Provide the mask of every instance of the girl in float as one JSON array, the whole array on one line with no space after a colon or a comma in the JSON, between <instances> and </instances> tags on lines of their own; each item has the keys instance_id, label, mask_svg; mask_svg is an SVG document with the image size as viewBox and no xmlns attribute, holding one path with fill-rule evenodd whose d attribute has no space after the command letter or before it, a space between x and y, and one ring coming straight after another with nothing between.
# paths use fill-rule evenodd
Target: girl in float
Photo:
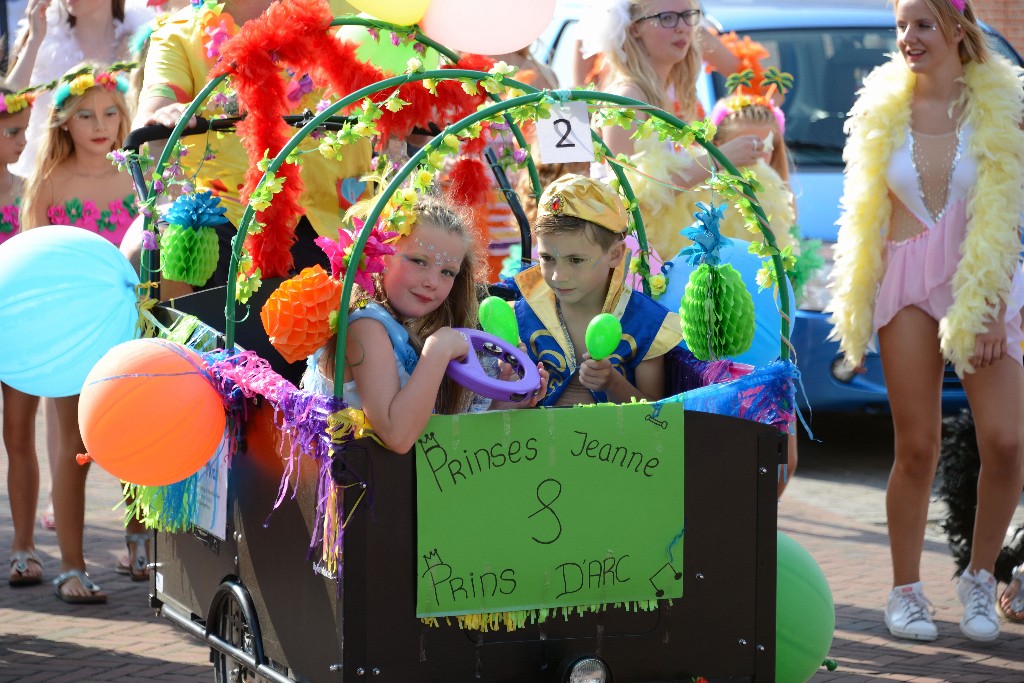
<instances>
[{"instance_id":1,"label":"girl in float","mask_svg":"<svg viewBox=\"0 0 1024 683\"><path fill-rule=\"evenodd\" d=\"M601 52L609 65L605 91L650 103L675 114L685 121L695 119L699 113L695 84L703 66L698 29L702 16L698 0L614 0L603 14L601 27L593 32L593 51ZM702 153L672 147L657 141L656 136L637 142L631 139L632 131L615 126L602 128L602 138L613 155L626 154L637 164L653 146L663 145L678 160L677 167L670 177L657 176L681 188L694 188L709 178L712 168ZM725 143L719 148L737 167L752 165L764 152L764 139L748 133ZM647 231L648 240L662 254L673 254L684 245L677 233L684 224L651 221ZM657 212L645 204L644 197L637 196L645 216L655 216Z\"/></svg>"},{"instance_id":2,"label":"girl in float","mask_svg":"<svg viewBox=\"0 0 1024 683\"><path fill-rule=\"evenodd\" d=\"M137 212L130 177L117 171L107 158L108 154L119 147L127 134L129 119L124 96L127 86L126 74L87 64L73 69L62 77L53 95L36 169L26 188L21 219L26 230L50 224L74 225L96 233L117 245ZM86 478L89 467L77 464L76 455L84 452L77 420L78 396L55 399L59 432L59 452L53 476L53 498L58 540L61 552L61 574L53 581L57 597L69 603L97 603L106 601L106 596L86 575L82 544L83 538ZM126 538L134 555L131 567L133 578L145 579L147 536L137 521L135 527L129 527Z\"/></svg>"},{"instance_id":3,"label":"girl in float","mask_svg":"<svg viewBox=\"0 0 1024 683\"><path fill-rule=\"evenodd\" d=\"M35 585L42 581L42 565L35 552L33 531L39 488L39 470L35 445L35 417L39 399L0 382L3 398L3 439L8 458L7 488L14 530L10 566L9 583L13 586ZM8 165L16 162L26 146L25 134L30 114L30 97L1 88L0 117L0 245L20 230L19 212L22 189L21 179L9 170Z\"/></svg>"},{"instance_id":4,"label":"girl in float","mask_svg":"<svg viewBox=\"0 0 1024 683\"><path fill-rule=\"evenodd\" d=\"M478 317L478 285L475 277L479 264L467 218L429 195L422 197L415 204L415 219L409 233L396 241L393 253L384 257L383 273L372 276L372 291L361 291L350 313L345 355L344 399L348 406L362 410L375 436L392 451L402 454L412 448L424 429L432 413L452 414L468 411L473 394L444 374L450 360L463 358L471 350L465 335L452 327L476 328ZM331 340L311 357L302 383L305 389L318 393L333 393L334 362L336 338Z\"/></svg>"},{"instance_id":5,"label":"girl in float","mask_svg":"<svg viewBox=\"0 0 1024 683\"><path fill-rule=\"evenodd\" d=\"M885 613L885 623L895 637L932 641L938 634L920 579L920 563L929 498L939 456L942 376L948 360L961 378L976 424L981 464L971 560L956 589L964 610L959 629L971 640L992 641L999 635L993 567L1024 483L1024 374L1020 309L1024 301L1024 279L1020 271L1020 217L1024 208L1024 132L1021 128L1024 97L1018 71L990 51L970 0L895 0L896 37L900 55L870 73L852 111L845 154L847 169L833 279L832 317L835 335L848 362L860 369L871 337L877 331L895 432L895 460L887 489L887 515L894 578ZM1006 607L1013 595L1002 596Z\"/></svg>"}]
</instances>

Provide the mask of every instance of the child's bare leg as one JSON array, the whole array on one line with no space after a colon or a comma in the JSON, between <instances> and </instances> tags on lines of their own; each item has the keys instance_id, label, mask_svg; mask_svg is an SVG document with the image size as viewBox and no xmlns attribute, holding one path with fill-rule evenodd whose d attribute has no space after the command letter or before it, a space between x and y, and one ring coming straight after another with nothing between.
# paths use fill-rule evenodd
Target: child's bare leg
<instances>
[{"instance_id":1,"label":"child's bare leg","mask_svg":"<svg viewBox=\"0 0 1024 683\"><path fill-rule=\"evenodd\" d=\"M8 494L14 528L13 551L30 551L34 549L34 522L39 490L39 470L35 445L35 419L39 398L21 392L5 384L1 384L3 399L3 438L8 457ZM41 568L32 561L23 575L41 576Z\"/></svg>"},{"instance_id":2,"label":"child's bare leg","mask_svg":"<svg viewBox=\"0 0 1024 683\"><path fill-rule=\"evenodd\" d=\"M47 459L49 465L50 477L47 498L47 510L45 515L48 519L48 524L44 523L44 527L51 529L55 527L53 505L53 474L56 470L56 463L59 456L60 445L59 440L59 429L54 399L44 397L43 402L46 430L46 437Z\"/></svg>"},{"instance_id":3,"label":"child's bare leg","mask_svg":"<svg viewBox=\"0 0 1024 683\"><path fill-rule=\"evenodd\" d=\"M56 529L61 555L61 571L73 569L86 570L83 547L86 479L89 465L80 466L75 456L86 451L81 439L78 423L78 396L54 399L60 430L60 449L53 478L53 495L56 520ZM70 596L88 596L88 592L77 579L72 579L62 586L63 594Z\"/></svg>"}]
</instances>

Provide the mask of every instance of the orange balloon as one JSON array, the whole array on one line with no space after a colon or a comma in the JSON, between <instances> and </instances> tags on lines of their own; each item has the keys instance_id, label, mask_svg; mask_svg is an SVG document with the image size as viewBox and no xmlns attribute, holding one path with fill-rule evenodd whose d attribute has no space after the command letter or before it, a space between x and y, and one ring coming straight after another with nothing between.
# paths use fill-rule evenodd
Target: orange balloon
<instances>
[{"instance_id":1,"label":"orange balloon","mask_svg":"<svg viewBox=\"0 0 1024 683\"><path fill-rule=\"evenodd\" d=\"M197 353L179 344L161 339L139 339L117 345L104 355L87 376L79 401L79 423L83 441L92 459L105 470L122 480L138 485L163 486L183 480L201 469L216 452L224 434L226 417L221 397L203 374L204 361Z\"/></svg>"},{"instance_id":2,"label":"orange balloon","mask_svg":"<svg viewBox=\"0 0 1024 683\"><path fill-rule=\"evenodd\" d=\"M261 319L272 344L290 364L305 359L323 345L332 334L329 322L330 313L338 310L343 287L341 282L330 275L321 266L317 265L303 270L298 275L282 283L267 300L261 311Z\"/></svg>"}]
</instances>

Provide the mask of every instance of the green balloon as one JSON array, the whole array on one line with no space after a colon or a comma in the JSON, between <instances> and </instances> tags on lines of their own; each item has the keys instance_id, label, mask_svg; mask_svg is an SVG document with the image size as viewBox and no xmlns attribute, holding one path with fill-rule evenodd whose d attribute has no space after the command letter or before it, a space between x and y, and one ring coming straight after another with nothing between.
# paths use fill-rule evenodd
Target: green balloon
<instances>
[{"instance_id":1,"label":"green balloon","mask_svg":"<svg viewBox=\"0 0 1024 683\"><path fill-rule=\"evenodd\" d=\"M835 613L832 593L823 572L807 551L785 533L777 532L776 676L777 683L805 683L819 670L828 654L833 640L835 625Z\"/></svg>"},{"instance_id":2,"label":"green balloon","mask_svg":"<svg viewBox=\"0 0 1024 683\"><path fill-rule=\"evenodd\" d=\"M618 318L608 313L602 313L592 319L587 328L585 335L585 341L588 352L593 360L601 360L611 355L619 345L622 334L622 328Z\"/></svg>"},{"instance_id":3,"label":"green balloon","mask_svg":"<svg viewBox=\"0 0 1024 683\"><path fill-rule=\"evenodd\" d=\"M392 43L391 32L383 29L379 31L379 39L375 40L364 26L348 25L340 28L337 34L339 38L356 44L356 56L359 60L370 64L393 75L406 73L408 60L415 57L421 61L425 69L429 70L438 68L441 54L429 47L421 54L414 49L415 42L402 43L396 46Z\"/></svg>"},{"instance_id":4,"label":"green balloon","mask_svg":"<svg viewBox=\"0 0 1024 683\"><path fill-rule=\"evenodd\" d=\"M504 300L496 296L489 296L481 302L479 309L479 318L483 331L496 336L514 346L519 344L519 332L517 319L511 306Z\"/></svg>"}]
</instances>

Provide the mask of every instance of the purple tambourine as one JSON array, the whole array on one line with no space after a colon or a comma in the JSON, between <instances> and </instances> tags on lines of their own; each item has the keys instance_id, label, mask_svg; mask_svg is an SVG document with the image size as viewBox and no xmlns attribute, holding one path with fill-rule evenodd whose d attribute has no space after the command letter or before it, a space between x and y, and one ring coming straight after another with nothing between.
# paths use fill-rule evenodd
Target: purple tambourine
<instances>
[{"instance_id":1,"label":"purple tambourine","mask_svg":"<svg viewBox=\"0 0 1024 683\"><path fill-rule=\"evenodd\" d=\"M498 337L482 331L464 328L454 328L459 332L464 333L473 351L482 352L509 364L520 379L513 381L504 381L487 375L476 353L469 353L464 360L453 360L449 362L446 372L452 379L464 387L482 396L495 400L515 403L523 400L540 388L541 380L539 373L527 354Z\"/></svg>"}]
</instances>

